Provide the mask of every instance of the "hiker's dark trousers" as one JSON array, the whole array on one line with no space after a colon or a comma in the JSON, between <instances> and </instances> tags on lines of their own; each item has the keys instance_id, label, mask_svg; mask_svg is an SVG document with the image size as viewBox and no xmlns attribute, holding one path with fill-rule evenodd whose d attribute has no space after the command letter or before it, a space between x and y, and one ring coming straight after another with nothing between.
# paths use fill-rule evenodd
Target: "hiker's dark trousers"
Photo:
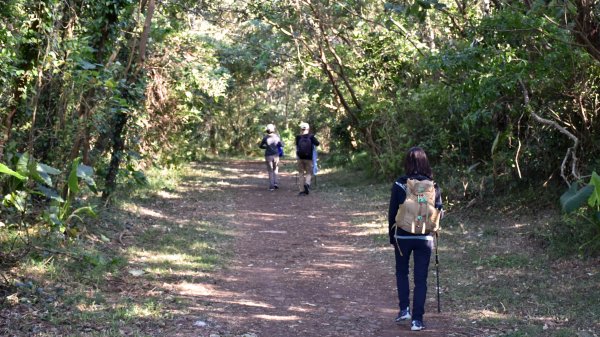
<instances>
[{"instance_id":1,"label":"hiker's dark trousers","mask_svg":"<svg viewBox=\"0 0 600 337\"><path fill-rule=\"evenodd\" d=\"M423 236L418 239L398 239L398 244L402 252L401 256L396 245L395 246L396 276L399 304L400 309L405 309L410 306L409 295L410 295L409 280L408 276L409 272L409 261L412 253L414 257L414 277L413 306L411 311L413 320L419 320L423 321L423 317L425 310L425 304L427 289L427 281L430 259L433 247L433 241L430 236Z\"/></svg>"}]
</instances>

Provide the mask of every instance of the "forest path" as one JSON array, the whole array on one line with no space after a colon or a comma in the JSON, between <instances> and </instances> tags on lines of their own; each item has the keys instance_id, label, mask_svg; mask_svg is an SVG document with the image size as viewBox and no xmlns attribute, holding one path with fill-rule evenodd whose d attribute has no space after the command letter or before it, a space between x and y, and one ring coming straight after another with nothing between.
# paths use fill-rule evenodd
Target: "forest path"
<instances>
[{"instance_id":1,"label":"forest path","mask_svg":"<svg viewBox=\"0 0 600 337\"><path fill-rule=\"evenodd\" d=\"M228 265L211 276L211 282L187 286L184 295L199 305L187 310L192 314L180 320L172 334L178 336L241 336L274 337L299 336L371 336L384 337L407 336L470 336L445 313L438 314L436 309L433 262L430 273L430 282L425 320L427 330L411 333L409 321L399 325L394 323L397 307L392 248L377 242L363 229L351 223L351 217L360 216L360 205L352 206L324 197L317 186L308 196L299 196L294 173L280 172L280 189L270 193L264 163L257 161L230 161L221 165L228 173L222 188L230 207L225 208L231 220L227 229L234 232L233 255ZM295 165L292 161L284 165Z\"/></svg>"}]
</instances>

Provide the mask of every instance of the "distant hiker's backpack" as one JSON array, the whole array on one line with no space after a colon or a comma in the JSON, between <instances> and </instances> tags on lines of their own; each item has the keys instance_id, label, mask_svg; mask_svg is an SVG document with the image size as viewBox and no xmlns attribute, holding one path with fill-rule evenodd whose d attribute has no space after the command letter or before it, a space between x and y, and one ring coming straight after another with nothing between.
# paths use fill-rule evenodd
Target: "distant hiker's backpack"
<instances>
[{"instance_id":1,"label":"distant hiker's backpack","mask_svg":"<svg viewBox=\"0 0 600 337\"><path fill-rule=\"evenodd\" d=\"M435 191L434 182L430 180L424 180L408 179L406 185L406 200L400 206L395 219L396 221L395 226L413 234L427 234L439 230L440 211L435 206Z\"/></svg>"},{"instance_id":2,"label":"distant hiker's backpack","mask_svg":"<svg viewBox=\"0 0 600 337\"><path fill-rule=\"evenodd\" d=\"M279 157L284 157L284 151L282 146L278 146L277 149L278 149L278 153Z\"/></svg>"},{"instance_id":3,"label":"distant hiker's backpack","mask_svg":"<svg viewBox=\"0 0 600 337\"><path fill-rule=\"evenodd\" d=\"M312 145L311 136L309 135L301 135L298 141L298 148L297 152L299 157L302 158L307 159L311 159L312 155Z\"/></svg>"}]
</instances>

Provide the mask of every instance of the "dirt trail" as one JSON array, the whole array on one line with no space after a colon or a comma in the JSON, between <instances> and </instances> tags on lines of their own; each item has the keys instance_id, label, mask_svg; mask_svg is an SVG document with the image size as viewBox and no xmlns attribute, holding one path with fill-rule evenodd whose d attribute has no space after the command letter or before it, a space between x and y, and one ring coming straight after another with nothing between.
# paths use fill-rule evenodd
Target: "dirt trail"
<instances>
[{"instance_id":1,"label":"dirt trail","mask_svg":"<svg viewBox=\"0 0 600 337\"><path fill-rule=\"evenodd\" d=\"M214 275L214 283L191 286L187 294L203 304L191 310L197 315L178 325L177 336L245 336L272 337L301 336L371 336L384 337L407 336L468 336L446 314L436 314L436 302L428 299L425 320L428 329L411 333L408 322L398 326L393 322L397 309L395 286L393 272L393 252L385 247L388 254L383 254L370 237L357 234L356 227L350 224L352 214L337 208L334 201L323 198L316 187L309 196L298 196L294 176L288 173L281 174L280 189L273 192L267 190L267 181L263 162L231 162L229 167L239 171L238 180L235 184L223 187L234 205L230 210L234 212L231 223L235 232L234 254L230 266ZM435 297L435 289L429 289L429 297ZM203 318L195 325L189 320Z\"/></svg>"}]
</instances>

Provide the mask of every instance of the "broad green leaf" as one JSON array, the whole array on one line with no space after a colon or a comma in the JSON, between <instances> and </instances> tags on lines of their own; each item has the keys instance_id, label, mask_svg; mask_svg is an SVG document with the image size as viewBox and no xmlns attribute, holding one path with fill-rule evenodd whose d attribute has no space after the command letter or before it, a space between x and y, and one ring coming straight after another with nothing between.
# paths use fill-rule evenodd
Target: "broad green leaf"
<instances>
[{"instance_id":1,"label":"broad green leaf","mask_svg":"<svg viewBox=\"0 0 600 337\"><path fill-rule=\"evenodd\" d=\"M79 191L78 179L77 172L80 160L79 158L72 163L72 167L68 180L68 186L71 194L77 194Z\"/></svg>"},{"instance_id":2,"label":"broad green leaf","mask_svg":"<svg viewBox=\"0 0 600 337\"><path fill-rule=\"evenodd\" d=\"M57 169L42 163L37 163L37 167L36 168L38 172L43 172L50 175L56 175L61 173L61 171Z\"/></svg>"},{"instance_id":3,"label":"broad green leaf","mask_svg":"<svg viewBox=\"0 0 600 337\"><path fill-rule=\"evenodd\" d=\"M92 191L96 192L96 185L94 180L93 177L94 172L92 167L82 164L80 164L77 168L77 177L78 177L84 180L87 185L89 186Z\"/></svg>"},{"instance_id":4,"label":"broad green leaf","mask_svg":"<svg viewBox=\"0 0 600 337\"><path fill-rule=\"evenodd\" d=\"M36 181L40 183L42 183L48 186L52 186L52 181L51 176L44 172L34 171L32 172L30 172L30 176Z\"/></svg>"},{"instance_id":5,"label":"broad green leaf","mask_svg":"<svg viewBox=\"0 0 600 337\"><path fill-rule=\"evenodd\" d=\"M54 226L58 226L63 225L63 223L60 219L56 213L52 213L46 212L44 215L44 219L50 224Z\"/></svg>"},{"instance_id":6,"label":"broad green leaf","mask_svg":"<svg viewBox=\"0 0 600 337\"><path fill-rule=\"evenodd\" d=\"M494 153L498 145L500 137L500 132L497 132L497 133L492 145L491 152L492 158L494 155Z\"/></svg>"},{"instance_id":7,"label":"broad green leaf","mask_svg":"<svg viewBox=\"0 0 600 337\"><path fill-rule=\"evenodd\" d=\"M96 65L91 63L84 60L80 62L81 67L86 70L96 69Z\"/></svg>"},{"instance_id":8,"label":"broad green leaf","mask_svg":"<svg viewBox=\"0 0 600 337\"><path fill-rule=\"evenodd\" d=\"M0 163L0 173L10 175L17 178L21 180L26 180L27 178L28 177L24 176L17 172L9 168L9 167L2 163Z\"/></svg>"},{"instance_id":9,"label":"broad green leaf","mask_svg":"<svg viewBox=\"0 0 600 337\"><path fill-rule=\"evenodd\" d=\"M589 185L595 186L593 191L592 194L588 200L589 205L592 207L600 208L600 176L594 171L592 174Z\"/></svg>"},{"instance_id":10,"label":"broad green leaf","mask_svg":"<svg viewBox=\"0 0 600 337\"><path fill-rule=\"evenodd\" d=\"M59 202L64 202L64 201L57 191L51 188L48 188L44 186L40 185L38 185L37 188L42 194L48 198L55 200Z\"/></svg>"},{"instance_id":11,"label":"broad green leaf","mask_svg":"<svg viewBox=\"0 0 600 337\"><path fill-rule=\"evenodd\" d=\"M78 208L72 212L72 216L73 215L85 214L89 216L95 217L97 214L91 206L86 206Z\"/></svg>"},{"instance_id":12,"label":"broad green leaf","mask_svg":"<svg viewBox=\"0 0 600 337\"><path fill-rule=\"evenodd\" d=\"M578 191L578 185L575 181L566 192L560 197L560 201L563 211L569 213L577 209L586 204L587 201L594 189L593 185L587 185Z\"/></svg>"},{"instance_id":13,"label":"broad green leaf","mask_svg":"<svg viewBox=\"0 0 600 337\"><path fill-rule=\"evenodd\" d=\"M17 163L16 169L20 174L28 176L30 172L28 168L30 157L28 153L23 153L20 157Z\"/></svg>"},{"instance_id":14,"label":"broad green leaf","mask_svg":"<svg viewBox=\"0 0 600 337\"><path fill-rule=\"evenodd\" d=\"M15 207L18 211L22 213L25 212L27 203L27 199L29 195L27 192L21 191L16 191L5 196L4 200L4 204L9 206L11 205Z\"/></svg>"}]
</instances>

